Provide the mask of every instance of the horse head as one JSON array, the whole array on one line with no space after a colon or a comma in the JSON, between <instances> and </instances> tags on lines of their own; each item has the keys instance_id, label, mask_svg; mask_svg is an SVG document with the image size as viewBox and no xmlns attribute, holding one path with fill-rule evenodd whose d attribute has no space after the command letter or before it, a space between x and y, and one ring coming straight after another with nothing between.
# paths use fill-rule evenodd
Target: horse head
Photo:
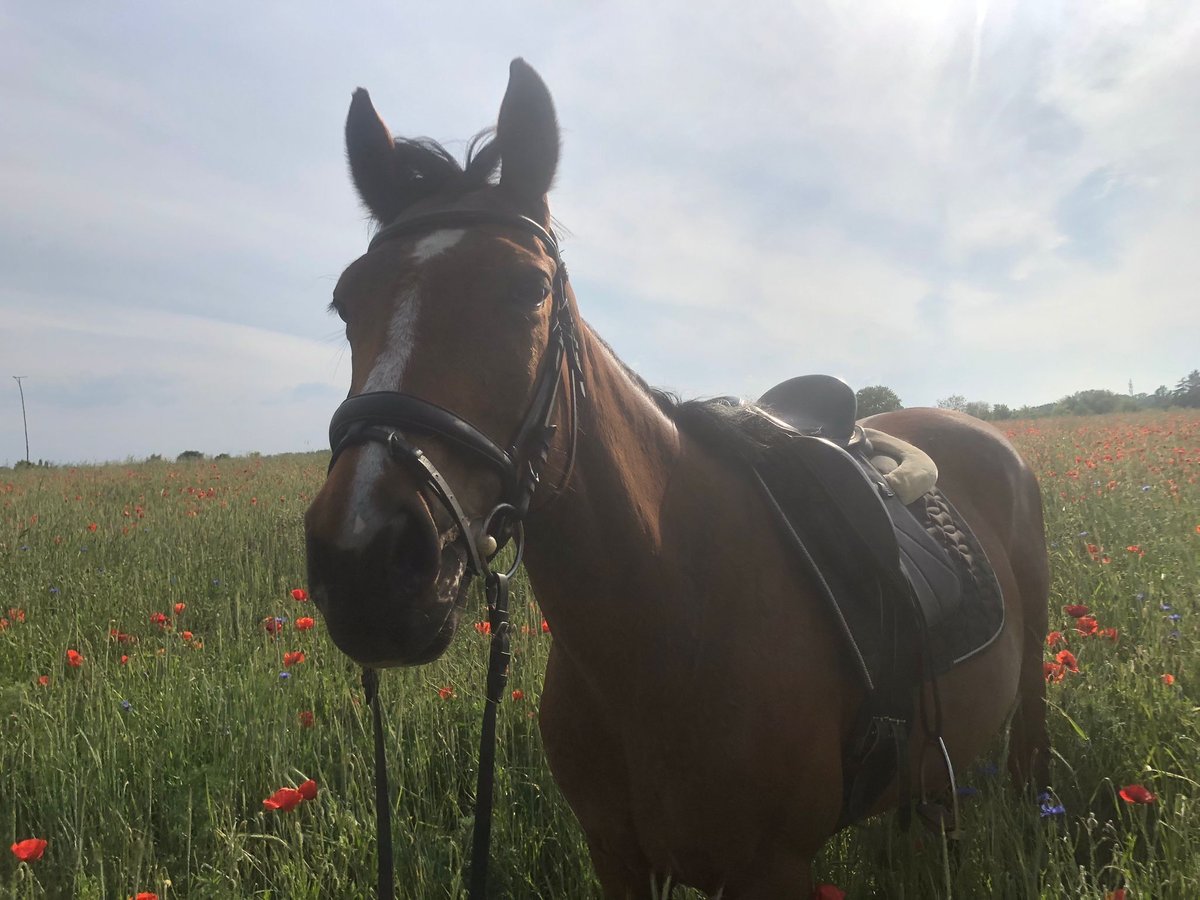
<instances>
[{"instance_id":1,"label":"horse head","mask_svg":"<svg viewBox=\"0 0 1200 900\"><path fill-rule=\"evenodd\" d=\"M331 424L332 459L329 476L307 512L305 526L310 590L338 647L360 664L377 667L419 664L439 657L453 637L466 597L468 574L482 574L497 545L516 532L563 414L560 386L573 383L573 305L550 226L547 196L558 163L559 135L552 99L536 71L515 59L493 137L473 141L464 167L433 141L393 138L362 88L354 94L346 126L347 157L359 197L381 228L365 253L346 268L335 288L331 307L343 319L353 357L350 393Z\"/></svg>"}]
</instances>

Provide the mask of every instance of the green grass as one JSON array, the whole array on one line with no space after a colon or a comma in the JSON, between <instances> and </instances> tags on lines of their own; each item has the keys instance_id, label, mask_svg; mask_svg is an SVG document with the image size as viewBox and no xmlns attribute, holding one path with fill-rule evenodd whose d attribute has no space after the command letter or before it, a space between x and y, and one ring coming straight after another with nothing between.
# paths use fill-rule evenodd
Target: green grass
<instances>
[{"instance_id":1,"label":"green grass","mask_svg":"<svg viewBox=\"0 0 1200 900\"><path fill-rule=\"evenodd\" d=\"M323 456L309 456L0 472L0 678L0 844L37 836L50 841L43 859L24 865L6 851L0 861L0 897L126 898L147 890L164 897L360 897L374 890L371 724L359 698L358 673L317 627L297 632L293 620L314 610L289 596L303 581L302 512L324 476ZM819 876L855 897L1098 897L1123 884L1131 897L1200 897L1200 728L1195 624L1200 611L1200 416L1159 415L1013 423L1008 429L1043 481L1053 572L1052 627L1064 631L1081 669L1050 685L1055 792L1066 813L1042 817L1038 805L1007 790L1002 744L959 780L977 793L962 800L966 837L953 848L920 827L901 833L888 815L837 836L818 861ZM401 897L461 897L464 893L487 639L467 625L445 658L422 669L390 672L383 678L391 778L395 789L397 885ZM544 763L535 721L548 642L527 584L518 579L511 598L518 632L510 687L525 695L502 706L492 882L495 897L599 897L583 840ZM320 796L289 813L267 812L262 798L308 778L320 783ZM1088 604L1100 627L1118 629L1118 640L1080 636L1060 609L1066 603ZM1141 783L1158 795L1155 804L1133 807L1116 796L1129 783ZM289 621L274 638L262 624L276 615ZM306 661L285 669L283 653L303 649ZM68 648L85 656L79 669L65 664ZM149 622L154 611L172 618L167 630ZM136 637L136 644L113 641L112 629Z\"/></svg>"}]
</instances>

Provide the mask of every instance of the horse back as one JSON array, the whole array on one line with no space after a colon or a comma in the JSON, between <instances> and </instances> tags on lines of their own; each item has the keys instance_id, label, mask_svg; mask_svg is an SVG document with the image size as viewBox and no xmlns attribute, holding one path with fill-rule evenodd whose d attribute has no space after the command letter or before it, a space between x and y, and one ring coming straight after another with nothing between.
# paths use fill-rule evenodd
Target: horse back
<instances>
[{"instance_id":1,"label":"horse back","mask_svg":"<svg viewBox=\"0 0 1200 900\"><path fill-rule=\"evenodd\" d=\"M1032 471L1016 449L998 429L986 422L956 411L930 408L909 408L865 418L860 424L880 430L913 444L928 453L938 467L938 486L969 519L973 528L982 526L992 533L1011 558L1024 552L1045 558L1043 519L1040 489Z\"/></svg>"}]
</instances>

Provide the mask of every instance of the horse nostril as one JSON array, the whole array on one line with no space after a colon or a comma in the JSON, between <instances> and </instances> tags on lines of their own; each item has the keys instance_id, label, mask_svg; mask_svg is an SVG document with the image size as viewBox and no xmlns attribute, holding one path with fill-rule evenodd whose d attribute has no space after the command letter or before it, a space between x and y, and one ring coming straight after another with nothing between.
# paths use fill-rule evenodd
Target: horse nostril
<instances>
[{"instance_id":1,"label":"horse nostril","mask_svg":"<svg viewBox=\"0 0 1200 900\"><path fill-rule=\"evenodd\" d=\"M423 527L426 523L419 521L413 514L401 511L391 517L367 547L368 558L385 564L390 578L396 586L429 582L437 577L440 554L440 549L436 531L433 527Z\"/></svg>"}]
</instances>

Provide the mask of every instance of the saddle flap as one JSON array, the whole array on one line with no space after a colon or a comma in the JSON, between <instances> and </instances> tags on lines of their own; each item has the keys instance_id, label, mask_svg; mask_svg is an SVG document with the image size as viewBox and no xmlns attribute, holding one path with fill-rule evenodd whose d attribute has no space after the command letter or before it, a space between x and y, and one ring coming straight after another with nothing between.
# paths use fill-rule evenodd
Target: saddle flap
<instances>
[{"instance_id":1,"label":"saddle flap","mask_svg":"<svg viewBox=\"0 0 1200 900\"><path fill-rule=\"evenodd\" d=\"M893 571L899 564L899 546L877 482L872 479L855 457L832 442L819 437L800 436L764 453L765 460L786 480L789 467L795 486L808 495L813 511L820 510L824 518L835 517L837 529L848 533L858 546L849 549L869 554L878 565Z\"/></svg>"}]
</instances>

